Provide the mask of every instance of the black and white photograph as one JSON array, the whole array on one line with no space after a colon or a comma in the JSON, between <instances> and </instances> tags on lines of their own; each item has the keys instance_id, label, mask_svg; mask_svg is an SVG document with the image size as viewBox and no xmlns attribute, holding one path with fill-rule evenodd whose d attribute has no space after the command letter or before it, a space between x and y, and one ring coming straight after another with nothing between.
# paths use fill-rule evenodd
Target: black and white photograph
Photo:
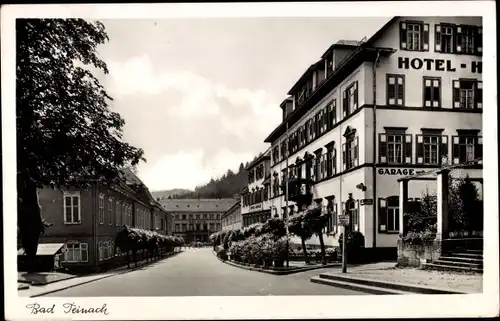
<instances>
[{"instance_id":1,"label":"black and white photograph","mask_svg":"<svg viewBox=\"0 0 500 321\"><path fill-rule=\"evenodd\" d=\"M168 4L8 5L2 7L2 172L3 179L5 320L70 318L75 320L176 319L261 319L497 316L499 311L498 226L498 166L495 2L487 1L386 2L352 2L308 3L175 3Z\"/></svg>"}]
</instances>

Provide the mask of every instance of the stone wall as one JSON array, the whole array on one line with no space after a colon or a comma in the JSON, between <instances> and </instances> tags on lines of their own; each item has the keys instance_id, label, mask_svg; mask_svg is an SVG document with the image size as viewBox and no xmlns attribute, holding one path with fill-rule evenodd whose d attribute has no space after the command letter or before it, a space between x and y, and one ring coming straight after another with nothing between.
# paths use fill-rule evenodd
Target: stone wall
<instances>
[{"instance_id":1,"label":"stone wall","mask_svg":"<svg viewBox=\"0 0 500 321\"><path fill-rule=\"evenodd\" d=\"M441 241L434 241L434 243L425 245L420 245L410 244L406 243L400 239L397 244L397 249L398 257L397 259L398 265L404 266L408 266L419 267L423 263L431 262L438 259L441 255Z\"/></svg>"}]
</instances>

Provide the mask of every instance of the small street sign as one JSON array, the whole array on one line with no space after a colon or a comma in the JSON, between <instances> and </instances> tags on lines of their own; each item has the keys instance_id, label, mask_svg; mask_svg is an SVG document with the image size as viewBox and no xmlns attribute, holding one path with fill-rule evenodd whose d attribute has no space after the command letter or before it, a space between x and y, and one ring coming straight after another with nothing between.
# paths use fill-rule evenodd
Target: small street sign
<instances>
[{"instance_id":1,"label":"small street sign","mask_svg":"<svg viewBox=\"0 0 500 321\"><path fill-rule=\"evenodd\" d=\"M340 224L345 226L348 225L349 225L349 215L340 215L338 216L339 222Z\"/></svg>"},{"instance_id":2,"label":"small street sign","mask_svg":"<svg viewBox=\"0 0 500 321\"><path fill-rule=\"evenodd\" d=\"M373 205L373 199L361 199L360 201L360 205Z\"/></svg>"}]
</instances>

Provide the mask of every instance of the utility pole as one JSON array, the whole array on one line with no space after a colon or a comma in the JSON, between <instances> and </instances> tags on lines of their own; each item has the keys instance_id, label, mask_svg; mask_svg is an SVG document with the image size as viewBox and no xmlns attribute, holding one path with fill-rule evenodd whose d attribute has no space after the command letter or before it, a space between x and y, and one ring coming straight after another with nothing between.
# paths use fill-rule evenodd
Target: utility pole
<instances>
[{"instance_id":1,"label":"utility pole","mask_svg":"<svg viewBox=\"0 0 500 321\"><path fill-rule=\"evenodd\" d=\"M286 123L286 144L285 148L286 158L286 166L285 199L285 206L286 204L285 211L286 219L285 224L286 228L287 244L286 249L287 247L286 260L286 266L288 269L289 265L289 232L288 225L289 219L288 210L289 212L288 202L289 194L288 196L289 190L289 184L288 186L289 180L289 150L290 142L289 144L288 120Z\"/></svg>"},{"instance_id":2,"label":"utility pole","mask_svg":"<svg viewBox=\"0 0 500 321\"><path fill-rule=\"evenodd\" d=\"M345 224L343 227L343 231L342 250L342 273L346 273L347 271L347 253L346 249L347 245L347 227Z\"/></svg>"}]
</instances>

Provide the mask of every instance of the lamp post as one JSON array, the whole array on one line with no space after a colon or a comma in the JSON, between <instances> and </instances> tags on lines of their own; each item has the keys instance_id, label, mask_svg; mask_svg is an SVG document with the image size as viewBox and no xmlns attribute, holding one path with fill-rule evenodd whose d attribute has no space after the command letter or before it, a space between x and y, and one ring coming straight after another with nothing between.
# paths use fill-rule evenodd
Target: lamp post
<instances>
[{"instance_id":1,"label":"lamp post","mask_svg":"<svg viewBox=\"0 0 500 321\"><path fill-rule=\"evenodd\" d=\"M290 149L286 148L290 146L289 139L288 124L288 120L286 123L286 141L288 146L285 146L286 160L286 166L285 199L285 206L286 204L285 211L286 219L285 223L286 231L287 242L286 251L287 251L286 256L286 266L288 269L289 265L289 232L288 223L289 219L288 210L289 212L288 202L289 194L288 196L289 188L289 157L288 153Z\"/></svg>"}]
</instances>

